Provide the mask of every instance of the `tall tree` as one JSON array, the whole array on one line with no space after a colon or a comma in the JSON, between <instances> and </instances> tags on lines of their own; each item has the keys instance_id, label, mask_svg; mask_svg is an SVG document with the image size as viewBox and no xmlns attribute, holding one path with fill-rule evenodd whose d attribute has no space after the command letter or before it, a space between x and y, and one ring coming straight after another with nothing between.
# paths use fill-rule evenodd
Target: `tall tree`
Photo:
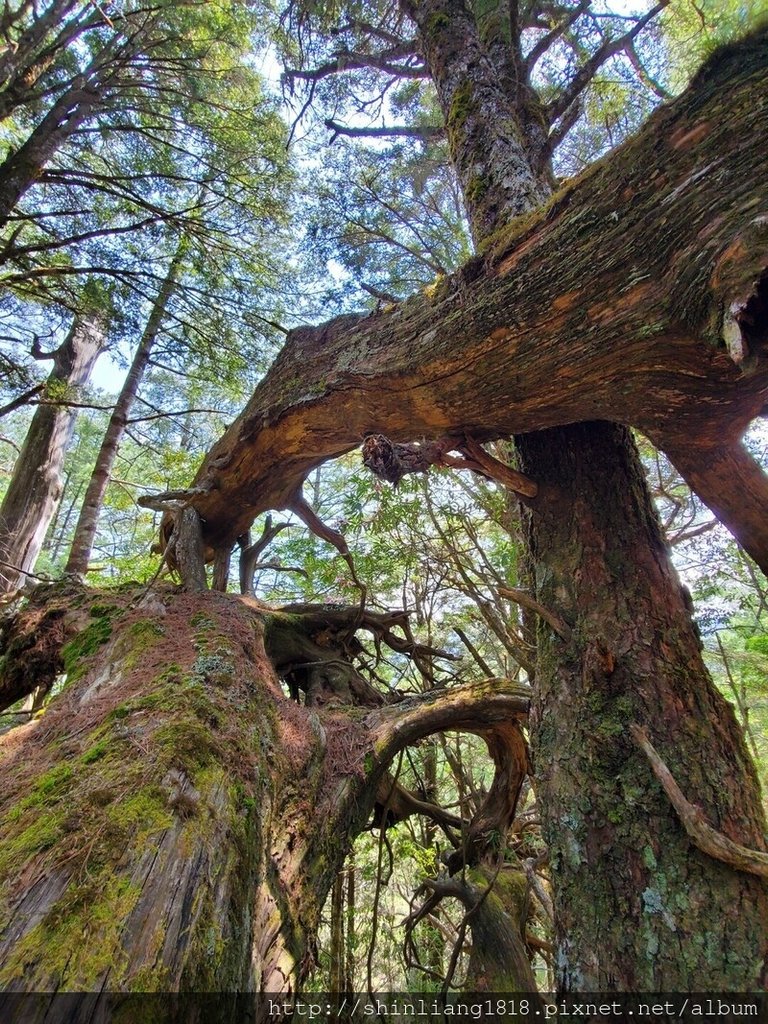
<instances>
[{"instance_id":1,"label":"tall tree","mask_svg":"<svg viewBox=\"0 0 768 1024\"><path fill-rule=\"evenodd\" d=\"M45 358L53 359L54 366L46 385L47 398L36 410L14 468L13 476L0 508L0 594L6 598L15 594L33 568L62 493L61 469L74 426L76 407L66 403L77 399L79 389L88 382L93 366L105 343L105 329L101 314L92 314L77 318L64 342Z\"/></svg>"},{"instance_id":2,"label":"tall tree","mask_svg":"<svg viewBox=\"0 0 768 1024\"><path fill-rule=\"evenodd\" d=\"M693 258L697 243L677 237L640 258L638 235L621 226L622 244L608 257L610 226L594 237L592 254L577 225L620 222L630 200L635 232L648 229L660 191L645 183L651 134L663 124L672 150L705 122L703 95L717 103L716 79L724 95L735 68L725 53L698 78L698 90L671 110L609 163L550 204L545 215L502 234L507 221L534 208L549 192L548 143L540 126L564 115L601 64L636 36L604 41L546 111L529 85L519 44L492 35L463 4L411 5L410 9L446 120L449 141L477 242L497 239L497 252L485 275L448 284L430 311L413 303L363 322L346 320L296 334L241 419L210 455L217 483L204 466L189 497L204 518L208 543L223 543L259 508L289 506L306 469L371 429L403 437L448 428L448 443L462 430L501 433L614 413L644 427L681 461L693 485L712 501L718 466L706 465L707 433L698 424L693 447L672 367L682 355L679 328L642 283L622 296L622 267L633 266L636 280L664 280L685 251ZM536 672L534 752L545 808L545 826L559 872L555 902L561 989L656 988L718 984L734 989L760 984L765 953L764 910L733 920L734 905L762 906L762 883L718 864L691 875L692 844L629 735L637 721L656 730L679 775L725 831L761 849L761 811L755 782L733 714L714 691L698 650L697 633L659 534L634 447L625 430L598 424L518 436L522 464L539 491L527 495L529 540L536 569L537 601L567 626L559 632L543 620ZM726 287L730 293L756 297L735 330L759 361L763 328L762 246L745 241L746 255ZM677 355L669 359L655 402L647 394L655 370L648 362L635 409L623 338L647 338L650 320L655 338L674 337ZM728 516L750 550L768 566L755 494L765 492L765 479L735 444L731 457L743 476L738 514ZM352 419L332 431L327 420L338 385L360 369L343 354L365 351L364 364L377 366L358 387L373 387L367 407L348 407ZM764 382L741 377L742 413L730 401L717 429L736 436L763 404ZM711 906L719 905L720 942L742 950L729 964L705 949L684 957L679 942L713 928ZM681 186L707 158L689 147L676 175L670 160L665 167L666 208L686 204ZM604 780L618 778L616 763L626 763L626 782L639 779L620 820L614 821L617 793ZM285 388L295 367L302 366L296 396L308 389L310 359L322 388L303 409ZM733 235L750 238L749 222L738 218L709 250L726 263ZM447 317L443 329L465 339L461 348L434 350L436 307ZM392 406L384 396L414 376L422 383L417 401ZM625 360L612 385L604 331L609 323ZM700 736L706 735L710 786L702 787ZM765 54L759 37L747 81L754 83ZM557 314L546 328L540 314L545 289ZM247 489L249 504L232 520L232 500ZM647 636L638 628L631 607L646 608ZM657 721L658 704L681 708L677 716ZM628 603L604 605L594 599L598 590ZM536 323L536 351L524 351L530 325ZM596 267L605 268L595 292L586 282ZM600 913L585 915L599 883ZM638 936L649 937L658 954L649 959ZM711 211L712 194L687 195ZM605 859L606 844L620 853L615 864ZM735 758L739 765L736 790L729 788ZM684 413L669 423L670 401ZM581 344L591 353L578 371ZM709 133L712 157L723 150ZM580 384L555 391L575 374ZM557 371L564 348L569 351L568 365ZM707 335L706 318L691 339ZM734 507L733 493L715 507ZM617 298L603 298L609 280ZM736 351L727 378L742 360ZM375 338L387 337L384 357ZM603 921L619 922L609 935ZM691 231L699 217L689 208ZM688 903L692 887L701 898Z\"/></svg>"},{"instance_id":3,"label":"tall tree","mask_svg":"<svg viewBox=\"0 0 768 1024\"><path fill-rule=\"evenodd\" d=\"M109 421L83 501L66 566L66 572L86 573L101 509L115 459L128 419L161 327L178 275L185 248L180 244L159 290Z\"/></svg>"}]
</instances>

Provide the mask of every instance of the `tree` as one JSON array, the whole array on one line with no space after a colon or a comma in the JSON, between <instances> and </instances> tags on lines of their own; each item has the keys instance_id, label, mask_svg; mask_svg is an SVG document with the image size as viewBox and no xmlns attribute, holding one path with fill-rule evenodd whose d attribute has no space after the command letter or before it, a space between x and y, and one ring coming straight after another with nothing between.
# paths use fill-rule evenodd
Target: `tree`
<instances>
[{"instance_id":1,"label":"tree","mask_svg":"<svg viewBox=\"0 0 768 1024\"><path fill-rule=\"evenodd\" d=\"M65 400L76 400L78 389L87 384L92 368L105 343L104 325L100 315L93 313L77 319L64 342L52 353L42 356L53 360L54 366L46 385L47 400L37 408L14 468L14 473L0 508L0 560L2 564L0 594L7 599L17 592L33 568L62 493L61 470L74 427L76 409Z\"/></svg>"},{"instance_id":2,"label":"tree","mask_svg":"<svg viewBox=\"0 0 768 1024\"><path fill-rule=\"evenodd\" d=\"M3 798L5 912L0 981L14 987L295 989L308 967L321 902L343 862L350 836L364 825L397 749L419 736L453 727L482 732L496 753L499 786L467 830L480 861L489 849L479 828L487 811L503 829L527 765L519 725L531 694L517 685L484 681L399 700L383 695L361 668L360 628L402 656L438 658L411 639L406 618L355 606L265 610L246 599L202 592L204 547L226 553L260 510L293 506L327 539L344 542L316 519L299 491L309 469L377 430L393 437L387 463L398 472L453 458L492 468L525 494L531 511L540 613L535 705L536 752L556 870L560 987L623 987L756 986L765 947L762 884L693 848L628 726L646 726L684 788L723 833L761 853L761 820L755 785L733 717L709 686L683 595L672 573L624 426L565 424L618 415L701 463L716 443L732 441L764 402L763 259L752 225L755 198L765 183L760 102L765 90L766 38L758 36L713 61L684 98L659 113L646 131L536 214L490 240L485 254L430 294L373 315L295 331L244 413L206 459L192 489L166 499L182 505L166 528L187 560L186 591L110 596L111 607L84 590L43 594L6 627L2 690L8 702L66 669L69 685L45 717L8 744L11 785ZM452 17L413 9L430 69L446 86L486 87L476 25L462 10L462 33L451 37ZM457 128L483 120L445 95L466 198L478 155ZM493 464L478 441L525 430L519 471ZM748 490L728 503L753 551L761 550L760 524ZM528 162L520 188L511 183L508 205L547 189ZM493 222L493 202L483 191L470 219L479 235ZM477 77L449 74L451 61L467 55L463 40L480 60ZM722 350L717 349L718 312L738 299ZM728 188L704 187L697 172L715 162ZM587 885L598 892L599 919L582 913ZM566 785L558 766L567 755L580 793ZM607 837L625 856L605 870ZM285 698L265 656L300 702ZM756 364L750 375L737 367L747 347ZM651 224L659 226L659 245L647 245ZM664 171L654 176L663 139ZM696 898L680 901L681 881ZM351 390L363 403L338 402ZM714 948L734 951L726 965ZM407 444L415 434L439 441Z\"/></svg>"},{"instance_id":3,"label":"tree","mask_svg":"<svg viewBox=\"0 0 768 1024\"><path fill-rule=\"evenodd\" d=\"M137 394L165 315L171 295L176 285L180 262L184 253L184 247L181 243L171 262L154 304L108 424L85 495L76 527L66 568L67 572L86 573L100 512L120 442L127 424L127 419Z\"/></svg>"},{"instance_id":4,"label":"tree","mask_svg":"<svg viewBox=\"0 0 768 1024\"><path fill-rule=\"evenodd\" d=\"M489 62L468 11L423 10L422 41L448 123L476 238L493 232L486 257L428 298L361 320L351 318L295 333L243 416L212 452L187 497L205 521L204 540L222 547L261 508L291 507L305 474L318 461L352 446L367 431L378 430L399 441L446 431L445 443L431 450L437 460L469 430L488 437L597 417L618 417L646 431L668 453L763 566L768 568L760 507L766 479L738 442L744 427L764 407L764 371L760 367L764 253L750 215L720 220L725 234L708 239L704 264L696 224L713 213L713 192L685 189L696 169L722 157L727 145L713 134L712 111L730 106L745 50L721 52L677 105L660 112L642 135L549 203L545 213L499 232L497 217L522 210L544 187L530 161L517 178L509 169L527 153L520 135L512 141L507 164L495 158L503 143L492 127L520 123L507 95L481 74ZM598 425L523 435L518 442L525 474L542 492L528 499L531 542L541 574L536 599L568 625L561 633L542 623L537 667L535 754L545 800L548 838L564 873L556 901L563 990L604 988L612 978L622 987L675 988L693 979L704 988L714 977L734 988L758 984L754 955L764 940L755 919L737 939L727 914L742 884L759 900L760 885L726 870L728 883L712 868L700 882L726 895L720 914L731 944L743 942L744 959L731 973L705 955L684 964L677 951L678 936L711 928L712 892L705 921L677 915L674 936L632 883L633 871L663 900L653 878L685 875L691 846L646 768L650 790L633 791L627 820L611 821L616 792L604 804L589 782L596 765L605 764L603 779L616 777L616 759L626 759L629 777L636 778L644 759L625 749L631 723L654 719L660 703L683 701L687 714L673 719L666 743L693 782L699 777L700 739L685 742L690 729L713 731L706 750L717 751L716 735L727 737L709 768L711 819L725 822L735 807L725 794L733 751L740 751L740 794L751 793L727 827L761 849L760 809L753 777L732 715L710 687L687 606L673 572L641 573L649 588L632 590L632 605L595 612L594 588L626 595L626 567L667 561L627 432ZM724 306L738 323L723 326L724 377L709 356L711 326ZM636 634L630 607L665 607L652 639ZM567 754L569 773L589 796L579 812L553 768ZM674 239L661 229L659 247L639 248L658 209L675 221ZM629 935L646 935L650 924L660 953L650 964L640 949L628 960ZM757 36L743 88L752 93L764 64L765 38ZM351 386L368 396L338 424L338 394ZM663 181L654 180L652 151L660 135L670 140ZM606 833L630 874L603 871ZM572 815L580 857L568 863L567 815ZM657 837L663 819L671 830L660 867ZM707 425L689 388L705 386ZM728 200L747 202L728 167ZM600 878L601 914L584 918ZM601 225L601 232L585 242L583 224ZM755 364L748 375L737 369L749 351ZM462 343L438 346L441 328ZM607 938L604 920L625 922ZM706 704L697 706L692 696L703 687ZM758 169L751 167L745 185L751 191ZM632 218L613 231L625 208ZM632 287L625 284L626 266L633 267ZM731 470L727 492L722 485L726 464ZM637 364L626 337L636 338ZM648 677L663 689L651 695ZM431 455L423 445L421 468Z\"/></svg>"}]
</instances>

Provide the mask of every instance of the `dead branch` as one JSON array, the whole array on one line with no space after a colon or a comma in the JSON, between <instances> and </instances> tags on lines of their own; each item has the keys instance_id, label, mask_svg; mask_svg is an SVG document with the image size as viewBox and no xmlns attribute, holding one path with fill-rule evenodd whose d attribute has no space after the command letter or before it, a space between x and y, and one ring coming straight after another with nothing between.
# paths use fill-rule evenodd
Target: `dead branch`
<instances>
[{"instance_id":1,"label":"dead branch","mask_svg":"<svg viewBox=\"0 0 768 1024\"><path fill-rule=\"evenodd\" d=\"M137 498L137 504L141 507L162 512L175 511L187 505L196 497L207 494L211 488L205 487L191 487L191 488L171 490L153 495L145 495Z\"/></svg>"},{"instance_id":2,"label":"dead branch","mask_svg":"<svg viewBox=\"0 0 768 1024\"><path fill-rule=\"evenodd\" d=\"M424 141L430 141L445 137L445 128L441 126L409 126L371 127L366 128L345 126L332 119L326 119L324 123L326 128L333 133L330 140L331 144L340 136L355 138L412 138Z\"/></svg>"},{"instance_id":3,"label":"dead branch","mask_svg":"<svg viewBox=\"0 0 768 1024\"><path fill-rule=\"evenodd\" d=\"M516 493L535 498L538 488L532 480L496 459L484 450L480 444L468 435L463 438L445 437L429 442L394 443L382 434L372 434L366 437L362 447L363 464L377 476L397 486L404 475L417 472L426 473L432 466L453 468L469 470L503 485ZM461 457L448 455L452 449L462 453Z\"/></svg>"}]
</instances>

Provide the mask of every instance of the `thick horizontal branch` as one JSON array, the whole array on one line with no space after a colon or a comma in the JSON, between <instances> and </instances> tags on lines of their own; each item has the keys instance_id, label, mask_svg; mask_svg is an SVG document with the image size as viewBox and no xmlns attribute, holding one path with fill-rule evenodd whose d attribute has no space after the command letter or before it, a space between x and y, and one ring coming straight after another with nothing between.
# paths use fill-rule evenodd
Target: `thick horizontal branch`
<instances>
[{"instance_id":1,"label":"thick horizontal branch","mask_svg":"<svg viewBox=\"0 0 768 1024\"><path fill-rule=\"evenodd\" d=\"M344 316L321 326L295 329L243 413L210 452L194 481L205 492L191 499L203 519L206 542L211 548L234 542L260 512L287 507L312 468L359 445L367 434L380 433L395 442L471 436L479 441L592 419L616 420L640 429L665 451L685 452L698 474L693 487L703 494L713 451L732 451L748 423L768 405L768 167L768 40L764 34L717 53L682 97L657 111L640 133L558 193L538 216L515 222L491 241L486 253L428 292L366 317ZM754 523L768 502L765 476L734 481L723 519L739 535L739 520ZM768 534L755 537L750 526L740 533L749 553L768 571Z\"/></svg>"}]
</instances>

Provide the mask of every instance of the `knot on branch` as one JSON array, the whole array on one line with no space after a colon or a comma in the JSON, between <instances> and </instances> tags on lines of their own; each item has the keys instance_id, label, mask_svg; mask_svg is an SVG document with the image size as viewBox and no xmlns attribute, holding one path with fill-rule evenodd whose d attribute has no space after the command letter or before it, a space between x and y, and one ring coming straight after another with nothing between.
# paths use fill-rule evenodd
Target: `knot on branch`
<instances>
[{"instance_id":1,"label":"knot on branch","mask_svg":"<svg viewBox=\"0 0 768 1024\"><path fill-rule=\"evenodd\" d=\"M405 474L416 472L427 472L432 465L439 464L441 459L456 442L452 439L444 439L439 442L402 444L393 442L382 434L372 434L367 436L362 447L363 464L379 478L386 480L396 486Z\"/></svg>"},{"instance_id":2,"label":"knot on branch","mask_svg":"<svg viewBox=\"0 0 768 1024\"><path fill-rule=\"evenodd\" d=\"M518 494L528 497L535 497L538 491L536 483L526 476L490 455L477 440L467 435L463 439L444 437L432 442L394 443L382 434L371 434L365 438L362 448L363 464L378 477L386 480L396 486L405 474L417 472L425 473L433 466L469 470L506 487ZM453 456L448 453L453 450L459 452L460 456Z\"/></svg>"}]
</instances>

